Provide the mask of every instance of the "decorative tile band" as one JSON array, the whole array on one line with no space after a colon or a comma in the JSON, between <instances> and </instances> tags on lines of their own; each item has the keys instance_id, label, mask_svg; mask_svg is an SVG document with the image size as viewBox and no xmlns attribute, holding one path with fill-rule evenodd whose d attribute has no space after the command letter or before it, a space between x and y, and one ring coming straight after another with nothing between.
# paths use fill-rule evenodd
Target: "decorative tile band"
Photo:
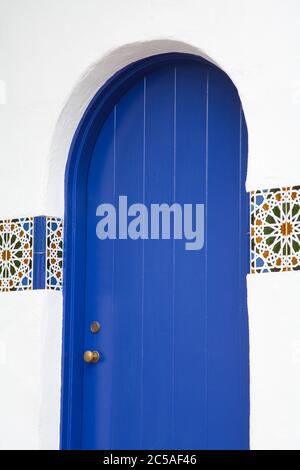
<instances>
[{"instance_id":1,"label":"decorative tile band","mask_svg":"<svg viewBox=\"0 0 300 470\"><path fill-rule=\"evenodd\" d=\"M61 218L40 216L38 217L19 218L0 221L0 292L9 291L19 291L35 289L39 289L62 290L62 276L63 268L62 264L63 254L63 222Z\"/></svg>"},{"instance_id":2,"label":"decorative tile band","mask_svg":"<svg viewBox=\"0 0 300 470\"><path fill-rule=\"evenodd\" d=\"M33 246L33 218L24 218L5 220L0 221L0 291L20 291L32 289Z\"/></svg>"},{"instance_id":3,"label":"decorative tile band","mask_svg":"<svg viewBox=\"0 0 300 470\"><path fill-rule=\"evenodd\" d=\"M61 218L45 216L31 217L0 220L0 292L39 289L61 290L63 281L63 222ZM250 253L250 273L259 273L293 271L300 270L300 186L252 191L250 195L250 240L251 244Z\"/></svg>"},{"instance_id":4,"label":"decorative tile band","mask_svg":"<svg viewBox=\"0 0 300 470\"><path fill-rule=\"evenodd\" d=\"M255 191L250 193L251 219L251 255L250 266L251 273L279 272L300 270L300 186L289 187Z\"/></svg>"},{"instance_id":5,"label":"decorative tile band","mask_svg":"<svg viewBox=\"0 0 300 470\"><path fill-rule=\"evenodd\" d=\"M62 219L53 217L46 217L46 238L47 242L46 265L46 289L59 290L62 288L63 260L63 223Z\"/></svg>"}]
</instances>

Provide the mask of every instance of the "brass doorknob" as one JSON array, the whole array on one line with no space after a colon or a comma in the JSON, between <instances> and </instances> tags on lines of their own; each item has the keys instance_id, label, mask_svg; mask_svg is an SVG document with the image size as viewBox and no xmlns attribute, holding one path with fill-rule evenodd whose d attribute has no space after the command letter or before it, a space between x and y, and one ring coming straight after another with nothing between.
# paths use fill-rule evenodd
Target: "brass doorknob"
<instances>
[{"instance_id":1,"label":"brass doorknob","mask_svg":"<svg viewBox=\"0 0 300 470\"><path fill-rule=\"evenodd\" d=\"M86 363L96 363L99 361L100 357L100 355L98 351L90 351L88 350L84 352L83 358Z\"/></svg>"}]
</instances>

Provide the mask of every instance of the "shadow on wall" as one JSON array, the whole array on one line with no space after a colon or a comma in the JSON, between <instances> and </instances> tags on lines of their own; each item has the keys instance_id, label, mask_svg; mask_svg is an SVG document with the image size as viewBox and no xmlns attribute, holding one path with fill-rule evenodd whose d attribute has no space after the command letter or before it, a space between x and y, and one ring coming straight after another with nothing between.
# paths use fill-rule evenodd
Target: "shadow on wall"
<instances>
[{"instance_id":1,"label":"shadow on wall","mask_svg":"<svg viewBox=\"0 0 300 470\"><path fill-rule=\"evenodd\" d=\"M166 39L157 40L127 44L114 50L109 52L98 61L90 66L90 67L82 76L71 92L58 119L52 139L48 161L47 184L45 207L47 208L47 212L62 215L64 211L64 176L68 153L74 134L86 108L98 90L103 86L106 81L118 71L129 64L143 58L158 54L170 52L177 52L194 54L200 56L221 68L216 62L203 51L198 48L186 43L179 41Z\"/></svg>"}]
</instances>

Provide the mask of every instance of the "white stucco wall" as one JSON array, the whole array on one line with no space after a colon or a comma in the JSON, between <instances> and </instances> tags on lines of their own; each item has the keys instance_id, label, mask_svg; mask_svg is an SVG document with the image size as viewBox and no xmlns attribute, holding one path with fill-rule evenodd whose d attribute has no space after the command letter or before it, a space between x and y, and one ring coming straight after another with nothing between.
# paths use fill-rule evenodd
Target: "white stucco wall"
<instances>
[{"instance_id":1,"label":"white stucco wall","mask_svg":"<svg viewBox=\"0 0 300 470\"><path fill-rule=\"evenodd\" d=\"M71 138L85 106L96 91L114 71L133 60L155 53L178 50L198 53L213 61L228 73L238 88L245 111L249 134L249 162L247 188L251 189L300 184L300 51L300 2L296 0L138 0L0 0L0 218L42 214L63 216L63 187L64 169ZM0 294L0 448L54 448L58 447L59 421L61 315L61 293L33 292ZM248 290L250 330L251 390L251 448L300 448L300 406L297 393L300 387L300 380L297 348L300 343L299 313L297 294L300 277L298 273L278 273L262 275L249 275Z\"/></svg>"}]
</instances>

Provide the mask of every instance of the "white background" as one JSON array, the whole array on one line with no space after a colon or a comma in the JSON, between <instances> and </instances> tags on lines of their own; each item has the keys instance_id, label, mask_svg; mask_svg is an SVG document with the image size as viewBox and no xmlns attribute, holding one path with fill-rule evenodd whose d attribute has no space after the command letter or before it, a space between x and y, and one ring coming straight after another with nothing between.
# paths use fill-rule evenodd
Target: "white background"
<instances>
[{"instance_id":1,"label":"white background","mask_svg":"<svg viewBox=\"0 0 300 470\"><path fill-rule=\"evenodd\" d=\"M136 59L159 52L182 51L198 53L217 64L229 74L239 91L246 117L249 135L249 160L247 188L252 189L300 184L300 4L298 0L93 0L0 0L0 218L41 214L62 216L64 204L63 191L64 170L70 141L84 109L96 91L114 71ZM57 448L59 440L60 365L62 300L61 293L36 292L0 293L0 448ZM300 277L298 273L248 275L248 293L250 332L251 398L251 448L300 448L300 316L298 288Z\"/></svg>"}]
</instances>

